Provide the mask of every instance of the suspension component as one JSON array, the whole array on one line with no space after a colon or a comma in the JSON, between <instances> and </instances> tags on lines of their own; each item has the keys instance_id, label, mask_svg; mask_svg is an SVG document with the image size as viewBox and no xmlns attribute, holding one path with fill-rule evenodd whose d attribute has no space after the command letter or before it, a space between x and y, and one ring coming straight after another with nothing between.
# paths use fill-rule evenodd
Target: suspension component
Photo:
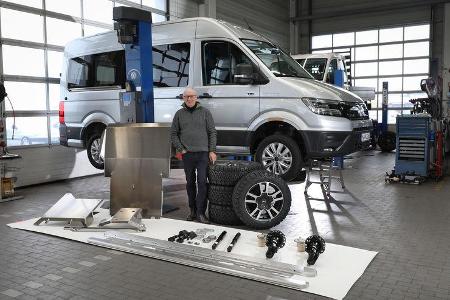
<instances>
[{"instance_id":1,"label":"suspension component","mask_svg":"<svg viewBox=\"0 0 450 300\"><path fill-rule=\"evenodd\" d=\"M278 250L280 248L284 247L286 240L285 236L281 231L277 230L273 230L268 233L266 237L266 245L268 248L266 255L267 258L272 258L274 255Z\"/></svg>"},{"instance_id":2,"label":"suspension component","mask_svg":"<svg viewBox=\"0 0 450 300\"><path fill-rule=\"evenodd\" d=\"M308 265L314 265L320 254L324 252L325 248L325 242L323 238L318 235L313 235L309 237L308 237L305 242L305 250L309 255L307 261Z\"/></svg>"}]
</instances>

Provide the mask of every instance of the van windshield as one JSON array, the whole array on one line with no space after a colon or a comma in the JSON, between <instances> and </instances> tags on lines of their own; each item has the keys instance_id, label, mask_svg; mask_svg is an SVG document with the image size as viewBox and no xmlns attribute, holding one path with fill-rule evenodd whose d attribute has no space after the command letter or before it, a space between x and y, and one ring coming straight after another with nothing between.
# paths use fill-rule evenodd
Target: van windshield
<instances>
[{"instance_id":1,"label":"van windshield","mask_svg":"<svg viewBox=\"0 0 450 300\"><path fill-rule=\"evenodd\" d=\"M242 39L242 41L270 70L275 76L280 77L295 77L302 78L313 79L300 65L295 60L285 53L279 48L267 42L247 39Z\"/></svg>"},{"instance_id":2,"label":"van windshield","mask_svg":"<svg viewBox=\"0 0 450 300\"><path fill-rule=\"evenodd\" d=\"M317 80L322 81L324 76L327 63L327 58L308 58L304 66L305 70L306 70Z\"/></svg>"}]
</instances>

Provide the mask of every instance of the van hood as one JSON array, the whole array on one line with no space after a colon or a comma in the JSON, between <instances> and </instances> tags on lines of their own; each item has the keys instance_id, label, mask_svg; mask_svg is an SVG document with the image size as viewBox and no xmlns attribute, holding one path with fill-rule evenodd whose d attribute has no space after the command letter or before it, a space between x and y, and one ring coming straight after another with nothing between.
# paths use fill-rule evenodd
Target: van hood
<instances>
[{"instance_id":1,"label":"van hood","mask_svg":"<svg viewBox=\"0 0 450 300\"><path fill-rule=\"evenodd\" d=\"M285 77L278 77L278 79L293 89L299 91L298 95L302 95L304 97L318 98L349 102L362 102L361 98L355 94L344 89L317 80L301 78Z\"/></svg>"}]
</instances>

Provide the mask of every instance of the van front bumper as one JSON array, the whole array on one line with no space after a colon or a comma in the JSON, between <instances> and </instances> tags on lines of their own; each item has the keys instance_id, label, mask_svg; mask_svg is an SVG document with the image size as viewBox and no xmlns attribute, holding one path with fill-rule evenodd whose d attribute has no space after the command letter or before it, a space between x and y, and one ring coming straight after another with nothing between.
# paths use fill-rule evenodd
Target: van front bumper
<instances>
[{"instance_id":1,"label":"van front bumper","mask_svg":"<svg viewBox=\"0 0 450 300\"><path fill-rule=\"evenodd\" d=\"M347 155L357 151L369 148L371 143L371 139L363 142L362 137L363 133L372 134L372 128L356 128L352 131L329 131L325 132L321 131L302 131L302 135L304 140L306 150L307 158L316 159Z\"/></svg>"}]
</instances>

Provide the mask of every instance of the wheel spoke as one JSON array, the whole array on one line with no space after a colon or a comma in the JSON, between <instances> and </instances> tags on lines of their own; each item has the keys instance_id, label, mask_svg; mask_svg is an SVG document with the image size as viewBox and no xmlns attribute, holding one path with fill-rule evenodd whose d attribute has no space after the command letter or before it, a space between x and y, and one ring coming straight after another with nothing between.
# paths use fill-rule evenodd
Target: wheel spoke
<instances>
[{"instance_id":1,"label":"wheel spoke","mask_svg":"<svg viewBox=\"0 0 450 300\"><path fill-rule=\"evenodd\" d=\"M273 207L271 207L268 211L269 215L271 214L269 212L273 210L275 212L275 216L277 216L279 213L279 211Z\"/></svg>"},{"instance_id":2,"label":"wheel spoke","mask_svg":"<svg viewBox=\"0 0 450 300\"><path fill-rule=\"evenodd\" d=\"M290 151L289 148L286 147L284 151L282 153L281 151L281 156L283 156L283 157L287 154L289 153L290 155Z\"/></svg>"},{"instance_id":3,"label":"wheel spoke","mask_svg":"<svg viewBox=\"0 0 450 300\"><path fill-rule=\"evenodd\" d=\"M273 219L273 216L270 210L271 209L267 210L268 216L269 214L270 219Z\"/></svg>"},{"instance_id":4,"label":"wheel spoke","mask_svg":"<svg viewBox=\"0 0 450 300\"><path fill-rule=\"evenodd\" d=\"M285 198L282 196L281 197L275 198L272 200L272 203L280 201L281 201Z\"/></svg>"},{"instance_id":5,"label":"wheel spoke","mask_svg":"<svg viewBox=\"0 0 450 300\"><path fill-rule=\"evenodd\" d=\"M245 199L245 203L256 203L256 201L254 200L249 199Z\"/></svg>"},{"instance_id":6,"label":"wheel spoke","mask_svg":"<svg viewBox=\"0 0 450 300\"><path fill-rule=\"evenodd\" d=\"M250 214L250 216L252 216L253 217L256 212L257 214L258 210L260 213L260 209L259 208L255 208Z\"/></svg>"},{"instance_id":7,"label":"wheel spoke","mask_svg":"<svg viewBox=\"0 0 450 300\"><path fill-rule=\"evenodd\" d=\"M259 210L259 212L256 218L258 220L259 220L261 216L263 211L261 210Z\"/></svg>"},{"instance_id":8,"label":"wheel spoke","mask_svg":"<svg viewBox=\"0 0 450 300\"><path fill-rule=\"evenodd\" d=\"M275 197L276 197L276 194L277 196L280 192L281 194L281 190L274 190L276 191L268 196Z\"/></svg>"},{"instance_id":9,"label":"wheel spoke","mask_svg":"<svg viewBox=\"0 0 450 300\"><path fill-rule=\"evenodd\" d=\"M261 195L265 192L263 183L258 183L260 191L260 195Z\"/></svg>"},{"instance_id":10,"label":"wheel spoke","mask_svg":"<svg viewBox=\"0 0 450 300\"><path fill-rule=\"evenodd\" d=\"M275 148L276 144L275 143L271 143L273 144L269 144L271 145L269 146L272 152L270 153L274 154L277 153L276 146Z\"/></svg>"},{"instance_id":11,"label":"wheel spoke","mask_svg":"<svg viewBox=\"0 0 450 300\"><path fill-rule=\"evenodd\" d=\"M255 199L259 197L257 196L252 193L249 192L248 191L247 196L250 196Z\"/></svg>"}]
</instances>

